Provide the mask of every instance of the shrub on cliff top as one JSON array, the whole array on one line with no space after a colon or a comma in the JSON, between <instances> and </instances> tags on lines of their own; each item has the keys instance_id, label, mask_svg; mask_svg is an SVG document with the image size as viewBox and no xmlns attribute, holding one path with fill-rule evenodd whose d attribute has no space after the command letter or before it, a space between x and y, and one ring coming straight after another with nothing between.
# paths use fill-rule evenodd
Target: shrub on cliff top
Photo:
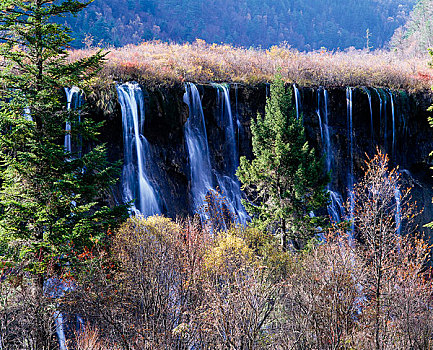
<instances>
[{"instance_id":1,"label":"shrub on cliff top","mask_svg":"<svg viewBox=\"0 0 433 350\"><path fill-rule=\"evenodd\" d=\"M369 86L413 90L428 89L433 78L427 66L427 58L412 58L404 59L392 52L382 51L369 52L360 50L334 51L321 50L308 53L301 53L286 46L275 46L267 50L237 47L226 45L207 44L200 39L191 44L170 44L157 41L143 43L135 46L129 45L122 48L111 48L107 56L107 63L101 75L101 82L111 79L120 80L137 80L150 86L167 85L189 81L199 83L205 83L212 81L252 84L271 82L279 67L286 82L295 82L304 86ZM97 49L71 51L71 59L76 60L94 53Z\"/></svg>"}]
</instances>

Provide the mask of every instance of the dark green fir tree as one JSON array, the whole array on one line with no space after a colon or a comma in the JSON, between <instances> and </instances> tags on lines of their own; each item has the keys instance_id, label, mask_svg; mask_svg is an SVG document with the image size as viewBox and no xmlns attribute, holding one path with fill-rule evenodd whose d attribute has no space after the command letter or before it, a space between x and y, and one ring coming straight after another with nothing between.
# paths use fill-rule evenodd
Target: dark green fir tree
<instances>
[{"instance_id":1,"label":"dark green fir tree","mask_svg":"<svg viewBox=\"0 0 433 350\"><path fill-rule=\"evenodd\" d=\"M281 236L282 245L286 249L290 239L297 241L311 238L317 231L317 227L324 222L321 217L312 217L310 213L326 206L328 201L326 187L329 177L324 172L323 160L316 158L314 149L310 147L306 139L302 116L298 120L291 99L291 92L287 91L281 76L277 75L271 85L270 96L267 100L264 118L259 114L256 122L252 121L251 129L252 133L253 160L249 161L245 157L241 158L237 174L242 184L242 188L247 194L249 200L244 202L245 207L252 217L252 224L262 229Z\"/></svg>"},{"instance_id":2,"label":"dark green fir tree","mask_svg":"<svg viewBox=\"0 0 433 350\"><path fill-rule=\"evenodd\" d=\"M67 47L71 40L68 29L53 20L63 16L74 15L90 3L71 0L1 0L0 7L0 159L1 182L0 199L0 257L3 265L11 265L19 263L22 268L35 276L37 289L42 290L49 266L62 267L73 266L74 258L72 251L79 253L90 247L127 214L125 206L109 207L106 202L111 187L118 180L119 164L113 165L107 162L105 145L97 145L98 128L102 126L84 115L78 123L78 111L68 111L64 99L64 87L76 85L86 91L91 80L101 68L104 58L102 52L75 62L68 61ZM70 132L72 139L82 139L86 145L96 145L80 156L64 149L65 122L71 123L72 127Z\"/></svg>"}]
</instances>

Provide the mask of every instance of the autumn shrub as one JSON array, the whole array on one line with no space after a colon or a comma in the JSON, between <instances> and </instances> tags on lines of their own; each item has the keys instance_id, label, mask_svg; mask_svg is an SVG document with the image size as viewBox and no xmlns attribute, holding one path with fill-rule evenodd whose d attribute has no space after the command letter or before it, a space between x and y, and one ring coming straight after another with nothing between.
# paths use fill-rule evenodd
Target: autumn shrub
<instances>
[{"instance_id":1,"label":"autumn shrub","mask_svg":"<svg viewBox=\"0 0 433 350\"><path fill-rule=\"evenodd\" d=\"M113 344L107 344L103 341L98 329L91 325L88 325L80 331L76 333L76 338L75 349L78 350L120 350L121 348Z\"/></svg>"},{"instance_id":2,"label":"autumn shrub","mask_svg":"<svg viewBox=\"0 0 433 350\"><path fill-rule=\"evenodd\" d=\"M403 58L392 52L384 51L370 51L349 49L345 51L329 51L324 49L307 53L301 53L285 45L275 46L265 50L250 48L235 47L225 44L208 44L200 39L193 43L179 44L156 41L146 42L139 45L129 45L122 48L111 48L107 56L107 62L100 75L99 83L115 80L121 81L136 80L152 87L163 85L171 85L188 81L197 83L224 82L251 84L270 82L279 70L286 81L304 86L361 86L384 87L395 89L417 90L428 89L433 80L427 64L428 58ZM97 49L71 51L71 59L76 60L87 56L97 51Z\"/></svg>"},{"instance_id":3,"label":"autumn shrub","mask_svg":"<svg viewBox=\"0 0 433 350\"><path fill-rule=\"evenodd\" d=\"M418 212L410 197L410 190L401 188L399 172L395 169L389 169L387 155L378 150L374 157L366 161L364 177L355 185L353 195L354 200L352 217L354 225L354 234L358 239L354 244L354 256L365 263L365 280L362 286L364 301L358 321L359 332L354 344L359 348L368 349L423 349L432 347L431 338L432 327L431 296L432 286L430 281L426 279L424 273L429 256L430 247L423 238L416 234L415 218Z\"/></svg>"},{"instance_id":4,"label":"autumn shrub","mask_svg":"<svg viewBox=\"0 0 433 350\"><path fill-rule=\"evenodd\" d=\"M380 152L365 163L365 175L354 187L353 197L349 197L348 209L353 208L353 213L348 212L345 224L336 224L324 232L324 240L313 240L301 250L284 250L275 237L248 226L236 225L211 231L199 218L176 222L160 216L130 218L112 237L110 249L93 255L84 263L85 269L76 281L77 288L61 301L66 313L78 313L86 326L74 343L84 349L92 344L98 349L240 349L430 349L433 345L432 282L427 266L430 248L424 239L416 234L412 223L416 211L410 200L410 192L400 188L398 171L388 168L388 158Z\"/></svg>"},{"instance_id":5,"label":"autumn shrub","mask_svg":"<svg viewBox=\"0 0 433 350\"><path fill-rule=\"evenodd\" d=\"M379 150L373 158L366 160L364 177L355 185L353 193L353 212L349 218L353 220L354 234L362 244L356 244L357 248L355 254L366 263L367 282L363 286L366 300L366 304L362 314L361 323L365 326L366 334L363 340L371 341L369 346L379 349L396 348L398 339L395 332L397 324L404 321L395 317L393 310L396 300L393 299L407 288L401 284L401 279L406 277L409 269L415 277L422 272L422 268L427 256L427 250L422 251L421 247L413 244L412 229L416 210L410 200L410 192L401 188L397 169L388 169L388 157Z\"/></svg>"},{"instance_id":6,"label":"autumn shrub","mask_svg":"<svg viewBox=\"0 0 433 350\"><path fill-rule=\"evenodd\" d=\"M397 251L387 255L384 259L382 267L383 273L380 283L377 278L381 270L368 265L366 278L363 288L365 295L365 301L358 322L359 333L354 343L357 347L365 349L429 349L433 346L432 339L433 326L432 319L432 303L431 299L432 285L424 273L426 260L430 247L423 239L407 236L400 239ZM367 260L369 265L372 260Z\"/></svg>"},{"instance_id":7,"label":"autumn shrub","mask_svg":"<svg viewBox=\"0 0 433 350\"><path fill-rule=\"evenodd\" d=\"M410 191L401 188L398 171L388 168L388 157L379 151L376 156L366 161L364 177L355 185L352 204L349 196L347 222L354 221L354 233L350 232L351 225L337 225L331 228L324 242L312 246L303 252L294 254L294 262L284 283L283 295L274 320L272 334L274 347L283 349L429 349L432 345L432 316L431 305L432 283L426 272L430 247L423 238L414 233L413 221L417 211L410 200ZM353 214L349 211L353 204ZM354 235L357 239L348 239Z\"/></svg>"},{"instance_id":8,"label":"autumn shrub","mask_svg":"<svg viewBox=\"0 0 433 350\"><path fill-rule=\"evenodd\" d=\"M275 325L274 340L277 349L342 349L351 344L351 339L357 330L357 314L360 309L360 302L362 297L361 290L365 276L363 262L355 257L345 237L330 233L325 242L297 256L297 262L285 281L282 302Z\"/></svg>"},{"instance_id":9,"label":"autumn shrub","mask_svg":"<svg viewBox=\"0 0 433 350\"><path fill-rule=\"evenodd\" d=\"M101 256L86 263L87 268L78 283L79 287L66 298L65 303L85 320L98 329L102 337L101 342L115 345L127 349L136 349L183 348L188 340L179 336L178 331L185 325L189 326L193 309L200 304L201 288L199 278L205 246L207 242L206 232L202 231L197 221L177 223L167 218L156 216L147 218L132 217L118 230L113 239L110 256ZM193 335L195 330L191 327L189 330Z\"/></svg>"},{"instance_id":10,"label":"autumn shrub","mask_svg":"<svg viewBox=\"0 0 433 350\"><path fill-rule=\"evenodd\" d=\"M265 347L269 339L268 329L274 316L274 311L280 295L281 284L267 278L266 267L262 266L260 261L251 247L249 247L246 241L232 232L228 231L217 236L212 245L207 251L204 257L203 288L204 292L201 307L196 310L196 321L201 331L200 338L204 339L207 349L259 349Z\"/></svg>"},{"instance_id":11,"label":"autumn shrub","mask_svg":"<svg viewBox=\"0 0 433 350\"><path fill-rule=\"evenodd\" d=\"M56 311L56 302L47 295L39 295L34 287L35 282L30 276L23 273L18 269L9 269L0 274L0 349L5 350L37 350L38 339L44 339L44 349L48 350L53 349L57 349L58 345L54 320L54 316Z\"/></svg>"},{"instance_id":12,"label":"autumn shrub","mask_svg":"<svg viewBox=\"0 0 433 350\"><path fill-rule=\"evenodd\" d=\"M234 226L226 232L211 235L202 228L199 221L187 221L176 223L169 219L158 216L149 218L135 217L129 219L114 236L110 256L103 256L88 261L83 276L77 282L78 287L64 299L65 313L77 312L90 326L89 331L76 340L84 344L93 342L102 349L104 344L127 349L187 348L193 346L209 349L226 348L232 345L236 348L259 348L266 343L268 327L273 316L281 287L273 268L269 268L282 252L274 242L272 237L263 237L255 230Z\"/></svg>"},{"instance_id":13,"label":"autumn shrub","mask_svg":"<svg viewBox=\"0 0 433 350\"><path fill-rule=\"evenodd\" d=\"M266 270L267 278L273 279L277 281L287 277L292 267L294 260L293 254L283 249L280 243L280 238L262 231L254 227L238 225L230 229L230 232L238 237L242 238L247 246L253 251L255 258Z\"/></svg>"}]
</instances>

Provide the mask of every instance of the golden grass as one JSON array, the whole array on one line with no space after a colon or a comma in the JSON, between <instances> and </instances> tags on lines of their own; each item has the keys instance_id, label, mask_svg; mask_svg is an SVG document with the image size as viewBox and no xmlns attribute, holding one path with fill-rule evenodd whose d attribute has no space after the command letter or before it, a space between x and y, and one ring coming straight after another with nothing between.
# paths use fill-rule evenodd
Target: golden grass
<instances>
[{"instance_id":1,"label":"golden grass","mask_svg":"<svg viewBox=\"0 0 433 350\"><path fill-rule=\"evenodd\" d=\"M136 46L131 45L120 48L111 48L107 56L107 62L101 73L102 80L135 80L152 85L170 85L186 81L199 83L218 82L228 82L250 84L257 84L271 81L276 72L280 69L287 82L296 83L302 86L361 86L384 87L414 91L430 88L433 81L433 73L428 66L428 58L417 58L403 59L392 52L382 51L366 52L368 51L351 50L333 52L324 50L308 53L301 53L286 46L273 47L267 50L239 48L228 45L207 44L200 39L191 44L177 44L158 42L146 42ZM70 58L74 60L90 54L97 49L71 51Z\"/></svg>"}]
</instances>

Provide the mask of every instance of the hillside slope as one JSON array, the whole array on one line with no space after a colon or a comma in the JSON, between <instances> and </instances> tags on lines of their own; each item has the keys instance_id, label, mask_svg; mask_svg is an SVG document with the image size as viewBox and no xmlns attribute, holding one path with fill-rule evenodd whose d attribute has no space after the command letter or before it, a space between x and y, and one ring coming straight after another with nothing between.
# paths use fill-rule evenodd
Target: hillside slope
<instances>
[{"instance_id":1,"label":"hillside slope","mask_svg":"<svg viewBox=\"0 0 433 350\"><path fill-rule=\"evenodd\" d=\"M91 37L94 44L102 43L106 45L122 46L131 43L136 44L146 40L157 40L183 42L199 38L211 43L228 43L238 46L260 46L265 48L285 41L294 48L308 51L325 47L329 49L343 49L349 47L363 48L367 45L366 32L367 28L371 34L369 47L376 48L382 47L392 36L396 28L404 24L416 0L331 0L325 1L295 0L244 0L240 1L222 0L96 0L76 18L70 18L65 22L73 28L73 35L76 39L74 47L82 47L86 37Z\"/></svg>"},{"instance_id":2,"label":"hillside slope","mask_svg":"<svg viewBox=\"0 0 433 350\"><path fill-rule=\"evenodd\" d=\"M426 55L429 48L433 48L433 0L418 0L416 5L411 13L406 25L397 29L392 39L391 44L398 51L410 55Z\"/></svg>"}]
</instances>

